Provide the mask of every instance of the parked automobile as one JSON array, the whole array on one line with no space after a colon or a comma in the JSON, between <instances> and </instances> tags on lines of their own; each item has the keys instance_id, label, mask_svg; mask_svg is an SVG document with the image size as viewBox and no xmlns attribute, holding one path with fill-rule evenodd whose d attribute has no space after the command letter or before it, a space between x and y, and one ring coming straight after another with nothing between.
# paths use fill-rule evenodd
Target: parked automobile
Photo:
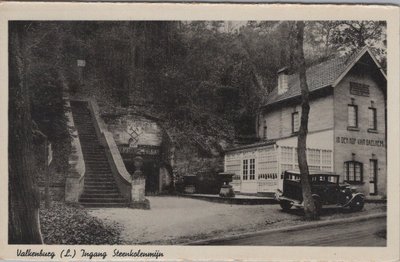
<instances>
[{"instance_id":1,"label":"parked automobile","mask_svg":"<svg viewBox=\"0 0 400 262\"><path fill-rule=\"evenodd\" d=\"M318 213L322 207L331 206L345 208L349 208L354 211L359 211L363 209L365 196L361 193L357 193L354 189L350 188L350 185L345 183L341 184L339 182L339 175L333 173L320 171L321 172L310 172L311 191L317 211ZM303 202L302 189L300 181L300 175L299 171L285 171L283 177L283 190L277 192L276 197L280 205L283 210L288 210L293 206L300 208L303 207Z\"/></svg>"}]
</instances>

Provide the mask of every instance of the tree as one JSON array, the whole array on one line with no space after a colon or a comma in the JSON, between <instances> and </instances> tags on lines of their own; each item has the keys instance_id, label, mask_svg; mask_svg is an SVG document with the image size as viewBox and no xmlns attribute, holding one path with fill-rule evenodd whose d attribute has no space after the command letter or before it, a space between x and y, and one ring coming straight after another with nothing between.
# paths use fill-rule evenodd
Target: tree
<instances>
[{"instance_id":1,"label":"tree","mask_svg":"<svg viewBox=\"0 0 400 262\"><path fill-rule=\"evenodd\" d=\"M297 147L298 153L298 161L300 172L305 217L306 220L315 220L319 217L315 206L319 204L317 199L314 200L311 191L311 187L309 177L309 172L306 154L306 147L308 128L308 121L310 108L309 101L309 93L306 75L306 65L303 48L304 36L304 28L305 26L304 21L297 21L296 24L297 34L296 38L297 42L297 51L298 69L300 81L301 95L302 100L301 105L301 123L298 135L298 143Z\"/></svg>"},{"instance_id":2,"label":"tree","mask_svg":"<svg viewBox=\"0 0 400 262\"><path fill-rule=\"evenodd\" d=\"M32 126L30 107L30 100L28 87L25 79L26 69L25 40L22 36L25 34L26 26L23 22L13 22L10 27L9 56L9 143L9 184L8 188L9 196L9 210L8 233L10 244L39 244L43 243L40 231L39 218L39 194L38 189L34 182L34 172Z\"/></svg>"}]
</instances>

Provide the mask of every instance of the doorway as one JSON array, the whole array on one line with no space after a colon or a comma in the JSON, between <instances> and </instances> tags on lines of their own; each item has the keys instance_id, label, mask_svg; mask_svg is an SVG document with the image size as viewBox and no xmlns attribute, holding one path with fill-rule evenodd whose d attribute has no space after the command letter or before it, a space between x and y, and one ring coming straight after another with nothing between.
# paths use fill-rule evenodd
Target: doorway
<instances>
[{"instance_id":1,"label":"doorway","mask_svg":"<svg viewBox=\"0 0 400 262\"><path fill-rule=\"evenodd\" d=\"M370 195L377 195L377 187L378 165L378 161L375 159L370 159L369 174L369 189Z\"/></svg>"},{"instance_id":2,"label":"doorway","mask_svg":"<svg viewBox=\"0 0 400 262\"><path fill-rule=\"evenodd\" d=\"M154 161L145 161L143 165L143 173L146 178L146 182L145 189L146 195L155 195L159 193L159 169Z\"/></svg>"}]
</instances>

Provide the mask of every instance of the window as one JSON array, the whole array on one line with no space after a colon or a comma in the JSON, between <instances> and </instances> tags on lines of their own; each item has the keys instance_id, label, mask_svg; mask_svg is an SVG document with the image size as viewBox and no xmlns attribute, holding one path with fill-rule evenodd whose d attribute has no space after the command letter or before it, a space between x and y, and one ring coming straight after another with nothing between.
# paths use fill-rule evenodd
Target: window
<instances>
[{"instance_id":1,"label":"window","mask_svg":"<svg viewBox=\"0 0 400 262\"><path fill-rule=\"evenodd\" d=\"M344 169L345 181L350 182L363 182L363 165L361 162L353 161L348 161L344 163Z\"/></svg>"},{"instance_id":2,"label":"window","mask_svg":"<svg viewBox=\"0 0 400 262\"><path fill-rule=\"evenodd\" d=\"M376 131L377 129L377 113L376 108L370 107L369 110L369 124L368 131Z\"/></svg>"},{"instance_id":3,"label":"window","mask_svg":"<svg viewBox=\"0 0 400 262\"><path fill-rule=\"evenodd\" d=\"M263 133L263 137L266 141L267 137L267 122L265 119L264 124Z\"/></svg>"},{"instance_id":4,"label":"window","mask_svg":"<svg viewBox=\"0 0 400 262\"><path fill-rule=\"evenodd\" d=\"M243 177L242 175L243 180L247 180L248 178L248 160L246 159L247 160L243 160Z\"/></svg>"},{"instance_id":5,"label":"window","mask_svg":"<svg viewBox=\"0 0 400 262\"><path fill-rule=\"evenodd\" d=\"M348 107L348 127L353 128L357 128L358 126L358 109L357 105L351 104L349 104Z\"/></svg>"},{"instance_id":6,"label":"window","mask_svg":"<svg viewBox=\"0 0 400 262\"><path fill-rule=\"evenodd\" d=\"M254 180L255 178L255 159L250 159L250 167L249 178L250 180Z\"/></svg>"},{"instance_id":7,"label":"window","mask_svg":"<svg viewBox=\"0 0 400 262\"><path fill-rule=\"evenodd\" d=\"M300 123L299 116L299 112L296 112L292 113L292 133L295 133L299 131Z\"/></svg>"}]
</instances>

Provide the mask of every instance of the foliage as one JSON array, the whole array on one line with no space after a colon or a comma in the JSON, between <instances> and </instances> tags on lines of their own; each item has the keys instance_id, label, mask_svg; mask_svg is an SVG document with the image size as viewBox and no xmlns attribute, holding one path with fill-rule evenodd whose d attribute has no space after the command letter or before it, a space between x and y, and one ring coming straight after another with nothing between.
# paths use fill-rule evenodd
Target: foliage
<instances>
[{"instance_id":1,"label":"foliage","mask_svg":"<svg viewBox=\"0 0 400 262\"><path fill-rule=\"evenodd\" d=\"M26 72L25 81L30 93L32 119L39 130L47 136L48 140L53 146L54 154L53 158L58 171L66 171L68 167L68 158L70 151L70 140L69 129L67 124L65 103L63 99L64 75L68 69L68 65L63 62L66 55L65 51L63 41L68 35L64 28L59 23L32 22L28 22L24 34L26 41L24 53L25 53L25 66Z\"/></svg>"},{"instance_id":2,"label":"foliage","mask_svg":"<svg viewBox=\"0 0 400 262\"><path fill-rule=\"evenodd\" d=\"M106 225L100 220L92 216L84 209L77 206L66 205L62 202L53 202L51 208L45 209L43 206L40 210L40 217L41 229L45 245L46 244L65 244L74 245L93 244L97 245L106 244L120 244L120 234L121 228L117 225Z\"/></svg>"},{"instance_id":3,"label":"foliage","mask_svg":"<svg viewBox=\"0 0 400 262\"><path fill-rule=\"evenodd\" d=\"M256 119L257 111L269 92L276 86L277 70L286 66L293 73L298 67L295 57L295 21L259 21L237 22L205 21L153 21L81 22L40 22L37 40L45 43L35 56L40 58L34 66L41 65L35 79L44 71L48 71L49 79L58 79L51 72L51 68L46 69L42 64L54 66L50 61L59 61L56 68L66 77L71 90L82 95L96 97L102 104L112 108L117 106L128 107L140 113L153 116L163 121L162 126L173 135L177 143L199 145L205 150L220 149L220 141L231 143L240 138L256 136ZM305 32L304 51L307 65L323 61L338 53L343 55L367 44L377 53L385 67L386 47L385 23L370 21L311 21L306 23ZM79 77L75 59L85 59L87 64L83 71L83 84L78 81ZM55 33L62 35L56 44L50 45ZM37 89L37 94L43 93L44 86ZM49 110L49 104L45 100L44 106ZM41 126L45 125L43 121L39 121ZM43 97L38 96L42 103ZM36 106L40 112L40 106Z\"/></svg>"}]
</instances>

